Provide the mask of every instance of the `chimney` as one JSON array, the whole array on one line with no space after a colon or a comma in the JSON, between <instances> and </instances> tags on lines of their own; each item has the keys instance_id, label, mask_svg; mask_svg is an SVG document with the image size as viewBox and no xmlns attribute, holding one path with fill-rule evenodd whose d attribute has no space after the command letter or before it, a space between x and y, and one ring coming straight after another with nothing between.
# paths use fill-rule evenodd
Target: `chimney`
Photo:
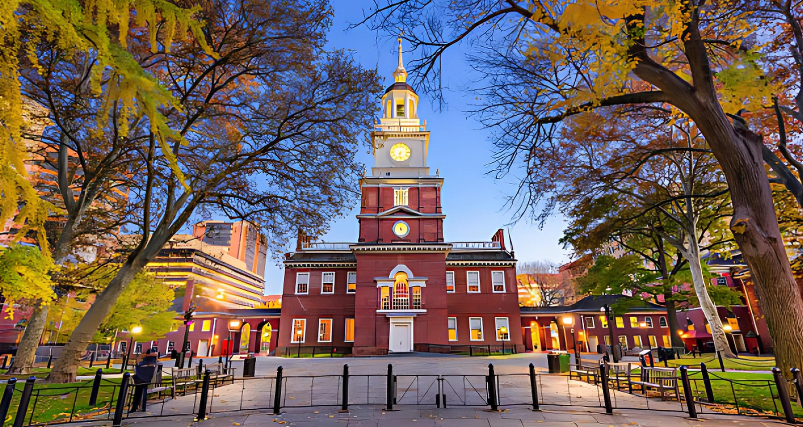
<instances>
[{"instance_id":1,"label":"chimney","mask_svg":"<svg viewBox=\"0 0 803 427\"><path fill-rule=\"evenodd\" d=\"M297 240L296 251L300 251L307 247L311 241L311 237L306 235L306 234L303 230L299 229L298 234Z\"/></svg>"},{"instance_id":2,"label":"chimney","mask_svg":"<svg viewBox=\"0 0 803 427\"><path fill-rule=\"evenodd\" d=\"M498 229L496 233L492 237L491 241L495 242L499 242L502 250L505 250L505 246L504 231L503 229Z\"/></svg>"}]
</instances>

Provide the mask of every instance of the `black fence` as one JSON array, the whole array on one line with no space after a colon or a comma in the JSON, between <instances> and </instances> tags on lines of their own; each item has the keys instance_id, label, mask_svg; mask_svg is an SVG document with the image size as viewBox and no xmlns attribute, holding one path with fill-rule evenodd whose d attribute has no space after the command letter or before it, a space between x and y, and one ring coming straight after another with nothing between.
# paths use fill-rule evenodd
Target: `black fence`
<instances>
[{"instance_id":1,"label":"black fence","mask_svg":"<svg viewBox=\"0 0 803 427\"><path fill-rule=\"evenodd\" d=\"M350 356L352 353L352 348L345 346L336 347L334 346L303 346L299 345L295 346L278 347L276 353L277 355L285 357L305 358L324 357L339 357Z\"/></svg>"}]
</instances>

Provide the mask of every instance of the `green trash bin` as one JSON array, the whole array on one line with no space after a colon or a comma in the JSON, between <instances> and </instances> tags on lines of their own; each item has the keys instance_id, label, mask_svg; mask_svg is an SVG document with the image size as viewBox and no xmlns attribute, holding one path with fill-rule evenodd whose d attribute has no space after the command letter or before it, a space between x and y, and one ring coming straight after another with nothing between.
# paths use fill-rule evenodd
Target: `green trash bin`
<instances>
[{"instance_id":1,"label":"green trash bin","mask_svg":"<svg viewBox=\"0 0 803 427\"><path fill-rule=\"evenodd\" d=\"M565 373L570 371L570 355L568 354L561 354L558 356L559 362L559 372L561 373Z\"/></svg>"}]
</instances>

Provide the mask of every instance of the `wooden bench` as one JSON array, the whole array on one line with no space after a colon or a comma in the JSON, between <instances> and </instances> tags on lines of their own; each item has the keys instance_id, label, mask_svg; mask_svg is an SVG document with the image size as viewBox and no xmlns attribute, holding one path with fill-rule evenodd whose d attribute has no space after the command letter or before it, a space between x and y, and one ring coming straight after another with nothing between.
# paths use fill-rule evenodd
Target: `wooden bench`
<instances>
[{"instance_id":1,"label":"wooden bench","mask_svg":"<svg viewBox=\"0 0 803 427\"><path fill-rule=\"evenodd\" d=\"M231 372L227 372L226 366L222 363L214 363L203 366L203 371L210 370L210 382L213 386L222 385L227 381L229 381L233 384L234 380L234 376L233 374L234 368L231 368Z\"/></svg>"},{"instance_id":2,"label":"wooden bench","mask_svg":"<svg viewBox=\"0 0 803 427\"><path fill-rule=\"evenodd\" d=\"M189 388L195 389L199 383L199 379L197 374L198 370L194 367L186 368L174 368L171 369L173 392L173 396L175 399L175 394L180 391L184 394L185 396Z\"/></svg>"},{"instance_id":3,"label":"wooden bench","mask_svg":"<svg viewBox=\"0 0 803 427\"><path fill-rule=\"evenodd\" d=\"M587 365L578 365L580 366L571 365L570 367L569 378L576 377L581 380L585 377L587 382L591 382L593 379L593 384L597 384L599 376L599 366Z\"/></svg>"},{"instance_id":4,"label":"wooden bench","mask_svg":"<svg viewBox=\"0 0 803 427\"><path fill-rule=\"evenodd\" d=\"M634 385L641 389L642 393L646 395L649 389L656 389L660 394L662 400L665 400L667 391L674 391L675 398L679 399L679 391L677 381L677 368L656 367L652 368L644 366L641 370L641 374L639 380L630 381L631 392Z\"/></svg>"},{"instance_id":5,"label":"wooden bench","mask_svg":"<svg viewBox=\"0 0 803 427\"><path fill-rule=\"evenodd\" d=\"M613 388L615 384L615 390L621 390L623 386L628 386L631 378L631 365L629 362L609 363L606 363L609 386Z\"/></svg>"}]
</instances>

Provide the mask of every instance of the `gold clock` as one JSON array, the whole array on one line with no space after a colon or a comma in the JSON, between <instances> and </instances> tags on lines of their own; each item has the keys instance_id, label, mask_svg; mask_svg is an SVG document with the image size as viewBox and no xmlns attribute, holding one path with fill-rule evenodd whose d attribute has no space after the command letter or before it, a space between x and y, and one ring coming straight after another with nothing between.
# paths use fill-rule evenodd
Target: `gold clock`
<instances>
[{"instance_id":1,"label":"gold clock","mask_svg":"<svg viewBox=\"0 0 803 427\"><path fill-rule=\"evenodd\" d=\"M410 148L404 143L398 143L393 145L390 149L390 154L392 159L399 162L407 160L410 156L411 152Z\"/></svg>"},{"instance_id":2,"label":"gold clock","mask_svg":"<svg viewBox=\"0 0 803 427\"><path fill-rule=\"evenodd\" d=\"M409 226L406 222L402 221L397 221L393 226L393 231L395 235L401 238L405 237L408 235L409 231Z\"/></svg>"}]
</instances>

